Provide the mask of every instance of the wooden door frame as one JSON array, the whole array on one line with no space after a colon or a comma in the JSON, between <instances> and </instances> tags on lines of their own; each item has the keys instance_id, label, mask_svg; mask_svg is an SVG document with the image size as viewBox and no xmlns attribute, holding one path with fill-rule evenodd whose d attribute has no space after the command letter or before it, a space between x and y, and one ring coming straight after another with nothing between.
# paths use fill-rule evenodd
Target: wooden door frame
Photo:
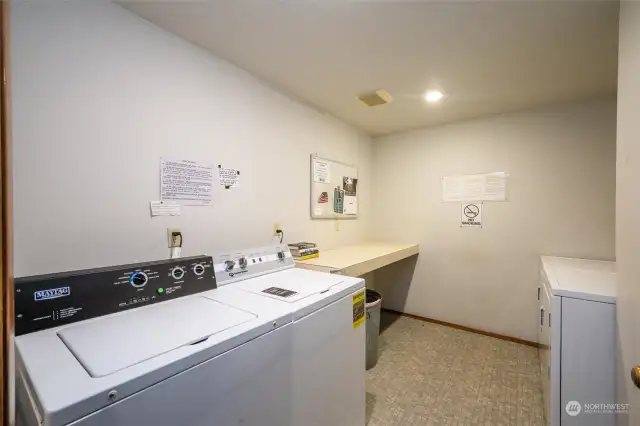
<instances>
[{"instance_id":1,"label":"wooden door frame","mask_svg":"<svg viewBox=\"0 0 640 426\"><path fill-rule=\"evenodd\" d=\"M1 0L0 5L0 20L1 30L0 53L0 193L0 246L2 250L0 257L0 327L2 335L0 341L0 357L2 386L0 388L0 406L3 425L13 425L15 416L14 381L14 350L13 346L14 328L14 306L13 257L12 186L11 116L9 58L9 12L10 4L9 0Z\"/></svg>"}]
</instances>

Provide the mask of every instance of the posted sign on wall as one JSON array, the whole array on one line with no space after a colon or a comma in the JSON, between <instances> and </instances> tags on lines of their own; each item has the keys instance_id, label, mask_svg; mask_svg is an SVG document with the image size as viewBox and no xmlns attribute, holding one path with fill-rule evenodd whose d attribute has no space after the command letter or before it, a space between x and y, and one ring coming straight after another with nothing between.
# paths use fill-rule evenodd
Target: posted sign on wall
<instances>
[{"instance_id":1,"label":"posted sign on wall","mask_svg":"<svg viewBox=\"0 0 640 426\"><path fill-rule=\"evenodd\" d=\"M465 227L482 228L482 203L461 203L461 227Z\"/></svg>"}]
</instances>

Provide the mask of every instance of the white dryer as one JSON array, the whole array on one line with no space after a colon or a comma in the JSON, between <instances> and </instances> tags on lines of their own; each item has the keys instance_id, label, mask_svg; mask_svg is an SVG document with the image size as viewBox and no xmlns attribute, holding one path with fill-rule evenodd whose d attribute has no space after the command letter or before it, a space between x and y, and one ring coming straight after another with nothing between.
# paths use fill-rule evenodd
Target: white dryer
<instances>
[{"instance_id":1,"label":"white dryer","mask_svg":"<svg viewBox=\"0 0 640 426\"><path fill-rule=\"evenodd\" d=\"M615 366L616 354L616 270L614 262L542 256L538 292L539 307L538 342L540 346L540 363L545 412L548 426L614 426L616 418L616 375Z\"/></svg>"},{"instance_id":2,"label":"white dryer","mask_svg":"<svg viewBox=\"0 0 640 426\"><path fill-rule=\"evenodd\" d=\"M296 268L286 244L219 254L214 257L214 266L219 286L218 293L239 294L252 298L259 297L269 306L275 303L288 309L293 320L292 365L292 401L291 426L353 426L365 424L365 300L363 279L306 270Z\"/></svg>"},{"instance_id":3,"label":"white dryer","mask_svg":"<svg viewBox=\"0 0 640 426\"><path fill-rule=\"evenodd\" d=\"M289 424L291 408L291 355L292 333L290 310L276 304L264 304L262 298L217 291L211 257L196 257L25 278L16 281L16 374L18 425L133 426L147 425L162 426L249 426L281 426Z\"/></svg>"}]
</instances>

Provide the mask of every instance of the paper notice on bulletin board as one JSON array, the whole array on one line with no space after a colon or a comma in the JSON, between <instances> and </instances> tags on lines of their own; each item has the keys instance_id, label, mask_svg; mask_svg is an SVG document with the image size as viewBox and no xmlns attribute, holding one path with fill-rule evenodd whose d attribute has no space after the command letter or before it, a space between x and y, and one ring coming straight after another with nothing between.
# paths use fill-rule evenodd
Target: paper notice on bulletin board
<instances>
[{"instance_id":1,"label":"paper notice on bulletin board","mask_svg":"<svg viewBox=\"0 0 640 426\"><path fill-rule=\"evenodd\" d=\"M471 175L450 176L442 178L442 201L447 202L480 201L507 201L506 188L508 175L504 172Z\"/></svg>"},{"instance_id":2,"label":"paper notice on bulletin board","mask_svg":"<svg viewBox=\"0 0 640 426\"><path fill-rule=\"evenodd\" d=\"M358 211L357 196L357 187L358 179L356 178L344 176L343 178L344 200L344 214L349 215L356 215Z\"/></svg>"},{"instance_id":3,"label":"paper notice on bulletin board","mask_svg":"<svg viewBox=\"0 0 640 426\"><path fill-rule=\"evenodd\" d=\"M161 159L161 200L166 201L175 201L182 205L206 206L212 204L213 184L214 168L213 164L208 164L185 160L171 160Z\"/></svg>"},{"instance_id":4,"label":"paper notice on bulletin board","mask_svg":"<svg viewBox=\"0 0 640 426\"><path fill-rule=\"evenodd\" d=\"M313 159L313 178L314 182L323 183L330 183L331 179L330 174L331 176L331 165L328 161L324 161L317 159Z\"/></svg>"}]
</instances>

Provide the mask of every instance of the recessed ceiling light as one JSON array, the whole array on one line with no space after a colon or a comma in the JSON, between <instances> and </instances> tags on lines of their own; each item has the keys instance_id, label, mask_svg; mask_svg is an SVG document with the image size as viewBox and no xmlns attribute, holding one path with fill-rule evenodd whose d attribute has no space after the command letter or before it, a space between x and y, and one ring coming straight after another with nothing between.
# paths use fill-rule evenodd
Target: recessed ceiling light
<instances>
[{"instance_id":1,"label":"recessed ceiling light","mask_svg":"<svg viewBox=\"0 0 640 426\"><path fill-rule=\"evenodd\" d=\"M436 90L430 90L425 93L424 98L427 102L432 103L436 103L440 101L444 96L445 95L441 92Z\"/></svg>"}]
</instances>

